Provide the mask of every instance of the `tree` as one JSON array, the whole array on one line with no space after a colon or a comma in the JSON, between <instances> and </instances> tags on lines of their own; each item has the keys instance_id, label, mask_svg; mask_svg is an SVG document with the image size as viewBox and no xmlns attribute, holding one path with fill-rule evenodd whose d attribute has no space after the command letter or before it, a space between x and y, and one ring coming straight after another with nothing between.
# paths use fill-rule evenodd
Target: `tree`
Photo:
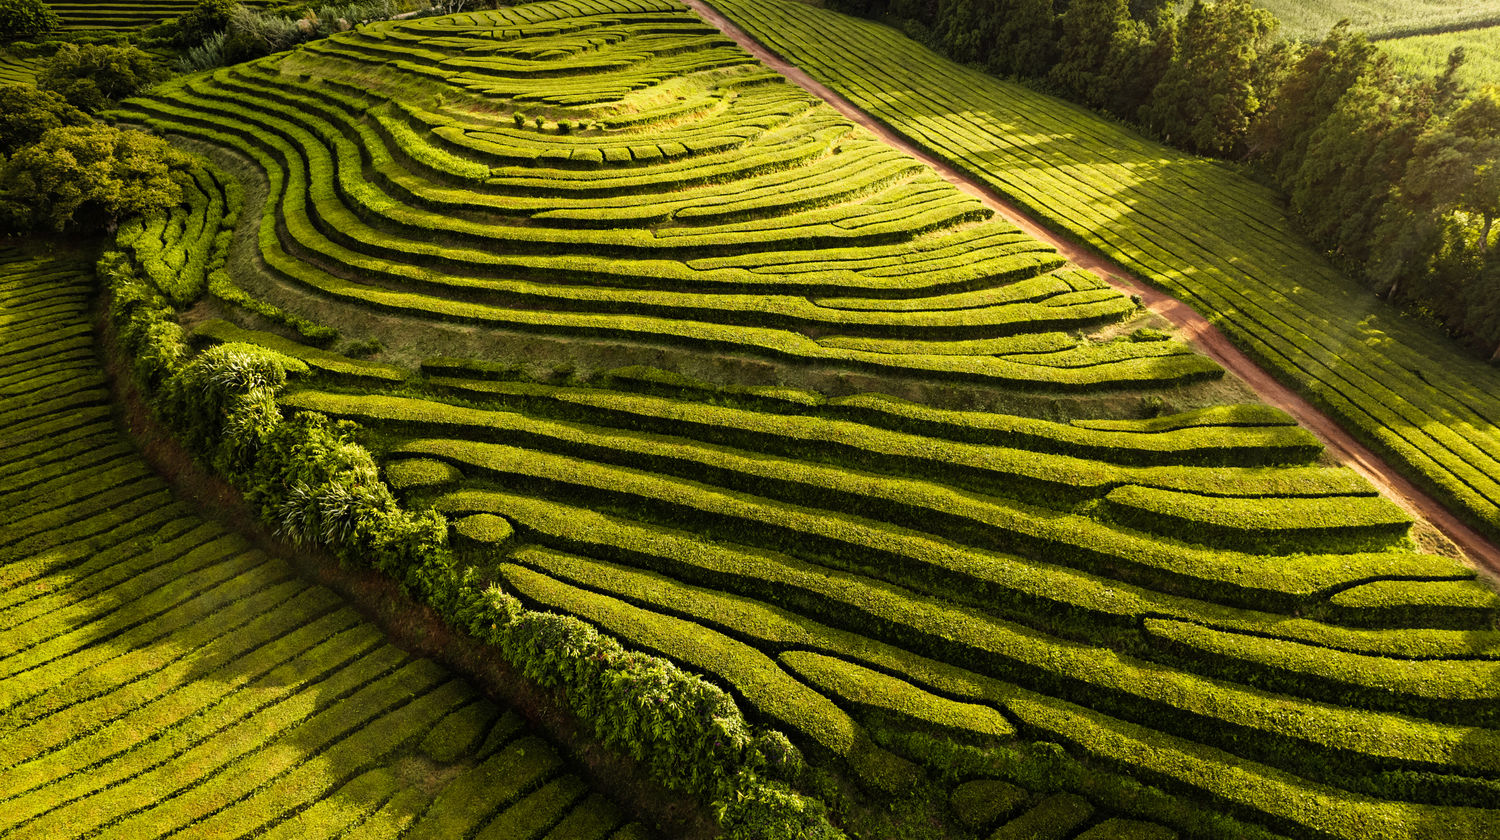
<instances>
[{"instance_id":1,"label":"tree","mask_svg":"<svg viewBox=\"0 0 1500 840\"><path fill-rule=\"evenodd\" d=\"M47 228L54 231L111 228L125 217L158 214L182 202L182 183L193 165L192 159L157 137L100 124L55 128L45 133L38 142L14 154L0 170L0 211L13 229Z\"/></svg>"},{"instance_id":2,"label":"tree","mask_svg":"<svg viewBox=\"0 0 1500 840\"><path fill-rule=\"evenodd\" d=\"M1113 78L1108 75L1112 58L1119 52L1134 46L1135 29L1126 0L1073 0L1060 19L1062 34L1059 45L1060 57L1049 73L1049 79L1072 98L1097 108L1113 100L1118 87L1131 81Z\"/></svg>"},{"instance_id":3,"label":"tree","mask_svg":"<svg viewBox=\"0 0 1500 840\"><path fill-rule=\"evenodd\" d=\"M71 103L84 111L97 112L113 101L128 97L166 78L167 72L152 56L133 46L82 45L64 44L38 73L37 86L42 89L56 91Z\"/></svg>"},{"instance_id":4,"label":"tree","mask_svg":"<svg viewBox=\"0 0 1500 840\"><path fill-rule=\"evenodd\" d=\"M1222 0L1211 4L1196 0L1181 24L1176 56L1141 113L1141 118L1168 142L1203 153L1224 155L1243 144L1250 121L1260 108L1261 98L1255 84L1260 73L1257 66L1278 24L1274 16L1244 0Z\"/></svg>"},{"instance_id":5,"label":"tree","mask_svg":"<svg viewBox=\"0 0 1500 840\"><path fill-rule=\"evenodd\" d=\"M35 143L49 130L60 127L85 125L92 122L91 118L70 104L57 93L38 89L31 85L21 84L0 85L0 154L9 155L23 147Z\"/></svg>"},{"instance_id":6,"label":"tree","mask_svg":"<svg viewBox=\"0 0 1500 840\"><path fill-rule=\"evenodd\" d=\"M1102 105L1106 110L1123 119L1136 119L1171 65L1178 47L1177 16L1168 8L1163 8L1152 23L1142 20L1134 20L1119 32L1105 68L1105 77L1115 80L1111 97Z\"/></svg>"},{"instance_id":7,"label":"tree","mask_svg":"<svg viewBox=\"0 0 1500 840\"><path fill-rule=\"evenodd\" d=\"M43 0L0 0L0 40L9 41L38 37L56 29L61 25L60 19L53 9Z\"/></svg>"},{"instance_id":8,"label":"tree","mask_svg":"<svg viewBox=\"0 0 1500 840\"><path fill-rule=\"evenodd\" d=\"M1347 19L1335 26L1322 42L1297 58L1282 79L1264 112L1258 116L1250 132L1250 150L1283 188L1288 190L1307 153L1312 134L1333 111L1341 98L1361 77L1382 69L1376 66L1384 55L1361 34L1351 34Z\"/></svg>"},{"instance_id":9,"label":"tree","mask_svg":"<svg viewBox=\"0 0 1500 840\"><path fill-rule=\"evenodd\" d=\"M208 38L224 31L228 28L232 10L236 4L235 0L200 0L195 6L178 20L177 42L181 46L190 48L201 44Z\"/></svg>"},{"instance_id":10,"label":"tree","mask_svg":"<svg viewBox=\"0 0 1500 840\"><path fill-rule=\"evenodd\" d=\"M1053 0L1008 0L995 14L1002 20L988 63L989 72L1028 78L1043 77L1056 60L1058 36L1056 31L1057 21Z\"/></svg>"},{"instance_id":11,"label":"tree","mask_svg":"<svg viewBox=\"0 0 1500 840\"><path fill-rule=\"evenodd\" d=\"M1493 297L1500 289L1500 249L1493 243L1500 214L1500 86L1489 86L1475 93L1444 119L1435 119L1414 143L1404 174L1376 232L1370 275L1391 296L1420 300L1436 312L1453 331L1492 352L1491 358L1500 360L1500 309Z\"/></svg>"},{"instance_id":12,"label":"tree","mask_svg":"<svg viewBox=\"0 0 1500 840\"><path fill-rule=\"evenodd\" d=\"M1444 131L1438 133L1434 141L1442 147L1441 179L1452 178L1441 182L1446 191L1443 198L1450 198L1455 211L1478 219L1479 225L1475 241L1479 252L1488 252L1495 223L1500 216L1500 85L1490 85L1480 90L1454 112ZM1412 165L1407 173L1428 165L1424 138L1418 144Z\"/></svg>"},{"instance_id":13,"label":"tree","mask_svg":"<svg viewBox=\"0 0 1500 840\"><path fill-rule=\"evenodd\" d=\"M1376 227L1392 197L1394 185L1401 179L1414 144L1429 118L1421 93L1399 76L1371 72L1360 76L1334 103L1329 113L1301 137L1298 167L1288 171L1283 186L1288 192L1291 207L1314 241L1355 269L1367 262ZM1383 60L1371 67L1389 66Z\"/></svg>"},{"instance_id":14,"label":"tree","mask_svg":"<svg viewBox=\"0 0 1500 840\"><path fill-rule=\"evenodd\" d=\"M994 0L945 0L938 5L936 17L932 22L933 33L950 58L964 64L987 64L993 50L997 45L1001 16L994 14Z\"/></svg>"}]
</instances>

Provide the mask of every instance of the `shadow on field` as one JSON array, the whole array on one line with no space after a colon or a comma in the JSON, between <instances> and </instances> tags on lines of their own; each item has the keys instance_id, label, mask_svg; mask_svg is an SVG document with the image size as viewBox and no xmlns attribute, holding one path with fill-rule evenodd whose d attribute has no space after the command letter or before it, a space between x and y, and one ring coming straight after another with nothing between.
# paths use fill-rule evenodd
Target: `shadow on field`
<instances>
[{"instance_id":1,"label":"shadow on field","mask_svg":"<svg viewBox=\"0 0 1500 840\"><path fill-rule=\"evenodd\" d=\"M32 553L11 552L0 561L0 576L26 580L25 597L10 597L0 609L0 784L0 832L9 837L160 836L185 828L213 836L235 836L260 829L289 838L339 833L372 820L396 832L421 823L431 804L479 762L500 711L473 688L430 661L414 658L386 643L382 633L330 591L303 581L287 563L255 550L238 536L174 508L170 517L154 517L148 509L85 541L81 552L63 540ZM477 827L500 805L475 789L468 797ZM0 525L0 545L19 545L17 532ZM63 526L88 531L91 516Z\"/></svg>"}]
</instances>

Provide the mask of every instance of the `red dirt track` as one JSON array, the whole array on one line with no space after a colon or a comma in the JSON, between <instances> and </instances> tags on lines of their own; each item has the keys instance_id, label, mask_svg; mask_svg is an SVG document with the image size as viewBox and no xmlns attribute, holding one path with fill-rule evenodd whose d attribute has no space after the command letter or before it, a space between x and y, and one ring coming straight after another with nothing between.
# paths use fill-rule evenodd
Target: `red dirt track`
<instances>
[{"instance_id":1,"label":"red dirt track","mask_svg":"<svg viewBox=\"0 0 1500 840\"><path fill-rule=\"evenodd\" d=\"M1093 271L1123 293L1138 295L1149 310L1165 318L1198 350L1244 381L1263 401L1285 411L1317 436L1337 459L1359 473L1412 516L1427 522L1455 543L1473 564L1493 577L1500 577L1500 549L1415 485L1296 392L1279 382L1231 343L1221 331L1185 303L1145 283L1120 266L1040 225L1011 202L915 145L763 45L702 0L682 0L690 8L773 70L827 102L843 115L889 144L926 164L944 178L1032 236L1048 244L1078 266Z\"/></svg>"}]
</instances>

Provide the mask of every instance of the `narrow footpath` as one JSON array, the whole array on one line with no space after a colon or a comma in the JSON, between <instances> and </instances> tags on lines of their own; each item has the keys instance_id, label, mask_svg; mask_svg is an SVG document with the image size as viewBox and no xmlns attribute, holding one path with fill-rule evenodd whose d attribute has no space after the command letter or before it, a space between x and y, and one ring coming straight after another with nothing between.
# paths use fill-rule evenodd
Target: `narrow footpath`
<instances>
[{"instance_id":1,"label":"narrow footpath","mask_svg":"<svg viewBox=\"0 0 1500 840\"><path fill-rule=\"evenodd\" d=\"M1296 392L1279 382L1238 348L1212 323L1183 302L1144 282L1120 266L1045 227L1008 200L907 139L747 34L704 0L682 0L690 8L770 68L820 98L850 120L872 132L888 144L925 163L951 184L982 201L986 206L1033 237L1048 244L1073 263L1097 274L1123 293L1138 295L1148 309L1166 319L1198 350L1244 381L1263 401L1287 412L1322 441L1335 458L1355 470L1415 518L1427 522L1454 542L1474 565L1493 578L1500 578L1500 547L1473 529Z\"/></svg>"}]
</instances>

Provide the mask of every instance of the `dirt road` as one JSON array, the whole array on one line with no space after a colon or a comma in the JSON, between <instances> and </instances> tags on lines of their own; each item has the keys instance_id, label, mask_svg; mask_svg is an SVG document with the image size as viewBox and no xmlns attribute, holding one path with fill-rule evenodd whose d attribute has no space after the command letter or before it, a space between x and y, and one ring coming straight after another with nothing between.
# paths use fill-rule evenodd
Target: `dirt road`
<instances>
[{"instance_id":1,"label":"dirt road","mask_svg":"<svg viewBox=\"0 0 1500 840\"><path fill-rule=\"evenodd\" d=\"M1247 383L1263 401L1284 410L1321 439L1332 455L1363 476L1415 518L1426 521L1455 543L1476 567L1500 579L1500 548L1457 518L1446 507L1420 489L1300 395L1280 383L1242 352L1217 328L1186 304L1143 282L1118 265L1040 225L1013 203L912 143L750 36L703 0L684 0L685 4L778 73L827 102L840 113L902 151L927 164L943 178L979 200L1030 235L1050 245L1075 264L1095 272L1120 291L1140 296L1145 306L1171 323L1195 348Z\"/></svg>"}]
</instances>

